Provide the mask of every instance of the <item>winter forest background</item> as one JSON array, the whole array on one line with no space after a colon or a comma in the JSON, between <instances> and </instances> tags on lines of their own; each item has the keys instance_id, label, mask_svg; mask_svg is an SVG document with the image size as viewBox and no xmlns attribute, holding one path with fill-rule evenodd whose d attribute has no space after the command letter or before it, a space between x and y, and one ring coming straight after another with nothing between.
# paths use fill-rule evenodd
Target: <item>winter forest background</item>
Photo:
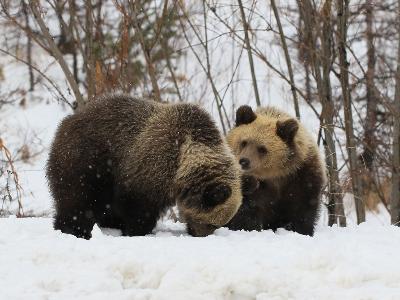
<instances>
[{"instance_id":1,"label":"winter forest background","mask_svg":"<svg viewBox=\"0 0 400 300\"><path fill-rule=\"evenodd\" d=\"M1 214L31 215L49 213L43 207L35 211L42 195L27 177L43 176L42 170L53 128L62 117L102 94L121 91L139 97L171 102L190 101L206 107L213 115L224 133L232 127L236 107L243 105L276 105L296 115L314 134L326 159L330 181L323 196L327 213L323 223L346 225L346 217L359 223L365 220L365 210L375 215L390 213L392 224L399 224L400 151L399 147L400 69L399 1L237 1L104 1L9 1L1 0L0 95L1 156L0 173Z\"/></svg>"},{"instance_id":2,"label":"winter forest background","mask_svg":"<svg viewBox=\"0 0 400 300\"><path fill-rule=\"evenodd\" d=\"M400 1L344 0L246 0L228 1L138 0L134 1L110 0L0 0L0 200L0 217L51 217L52 207L44 172L48 149L57 125L64 116L78 110L94 98L109 92L124 92L140 98L171 102L193 102L205 107L212 115L224 133L232 127L236 108L244 104L255 106L275 105L297 116L313 134L325 158L329 180L324 192L320 226L334 225L343 227L368 221L375 225L400 224ZM398 273L391 278L400 278Z\"/></svg>"}]
</instances>

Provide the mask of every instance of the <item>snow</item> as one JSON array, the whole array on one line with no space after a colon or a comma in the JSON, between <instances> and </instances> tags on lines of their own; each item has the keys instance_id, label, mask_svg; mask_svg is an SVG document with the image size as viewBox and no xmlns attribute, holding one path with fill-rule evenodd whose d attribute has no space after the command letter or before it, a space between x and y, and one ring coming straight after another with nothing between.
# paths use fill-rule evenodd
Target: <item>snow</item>
<instances>
[{"instance_id":1,"label":"snow","mask_svg":"<svg viewBox=\"0 0 400 300\"><path fill-rule=\"evenodd\" d=\"M45 176L45 168L49 146L54 136L55 131L61 119L71 112L55 101L48 103L36 103L28 104L26 108L10 107L6 107L0 116L1 138L4 140L8 148L12 150L19 149L23 144L27 144L32 154L37 154L26 163L17 160L15 164L22 188L23 188L22 202L25 215L50 215L52 210L51 198ZM1 204L0 208L16 213L17 208L17 204L15 200L13 203L6 202ZM7 116L1 121L2 115Z\"/></svg>"},{"instance_id":2,"label":"snow","mask_svg":"<svg viewBox=\"0 0 400 300\"><path fill-rule=\"evenodd\" d=\"M122 237L113 232L106 234L95 227L92 239L88 241L54 231L49 218L22 218L9 217L0 219L0 299L7 299L305 299L400 299L400 228L388 225L380 226L370 223L344 228L319 227L314 237L304 236L283 230L258 232L233 232L221 227L214 235L203 238L188 237L183 225L165 221L158 226L154 234L141 237Z\"/></svg>"},{"instance_id":3,"label":"snow","mask_svg":"<svg viewBox=\"0 0 400 300\"><path fill-rule=\"evenodd\" d=\"M378 213L368 212L368 223L355 226L354 202L350 194L344 200L349 228L326 227L327 215L322 213L316 235L312 238L283 230L276 232L233 232L223 228L207 238L196 238L186 235L185 225L167 220L159 223L154 234L143 237L121 237L117 231L95 228L91 241L82 240L53 230L50 218L0 218L0 299L128 299L353 299L400 299L400 228L388 225L390 218L384 207L380 205ZM57 103L30 102L25 110L11 107L1 115L8 117L2 123L4 130L1 135L11 148L18 148L20 134L34 137L31 146L44 151L28 163L16 162L21 183L24 189L23 198L24 211L27 215L50 216L52 209L44 171L48 148L58 122L70 111Z\"/></svg>"}]
</instances>

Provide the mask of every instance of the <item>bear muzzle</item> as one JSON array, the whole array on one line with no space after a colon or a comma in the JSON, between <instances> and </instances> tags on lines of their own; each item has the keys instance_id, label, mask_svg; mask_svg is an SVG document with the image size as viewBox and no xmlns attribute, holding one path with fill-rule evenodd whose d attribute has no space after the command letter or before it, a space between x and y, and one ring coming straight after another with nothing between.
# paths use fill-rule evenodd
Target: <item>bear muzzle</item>
<instances>
[{"instance_id":1,"label":"bear muzzle","mask_svg":"<svg viewBox=\"0 0 400 300\"><path fill-rule=\"evenodd\" d=\"M247 170L250 169L251 162L250 161L248 158L240 158L239 161L239 163L241 167L243 170Z\"/></svg>"}]
</instances>

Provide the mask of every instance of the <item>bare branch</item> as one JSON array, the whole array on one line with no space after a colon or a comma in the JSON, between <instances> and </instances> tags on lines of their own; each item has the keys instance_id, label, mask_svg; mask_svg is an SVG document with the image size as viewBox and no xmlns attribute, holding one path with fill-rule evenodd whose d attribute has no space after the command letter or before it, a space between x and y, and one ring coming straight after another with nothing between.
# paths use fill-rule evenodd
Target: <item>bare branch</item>
<instances>
[{"instance_id":1,"label":"bare branch","mask_svg":"<svg viewBox=\"0 0 400 300\"><path fill-rule=\"evenodd\" d=\"M69 69L68 65L64 59L62 54L55 43L46 25L43 20L39 11L40 6L38 0L32 0L30 4L31 9L48 45L51 52L59 64L64 73L69 84L73 92L77 102L78 107L77 108L85 106L85 102L73 75Z\"/></svg>"}]
</instances>

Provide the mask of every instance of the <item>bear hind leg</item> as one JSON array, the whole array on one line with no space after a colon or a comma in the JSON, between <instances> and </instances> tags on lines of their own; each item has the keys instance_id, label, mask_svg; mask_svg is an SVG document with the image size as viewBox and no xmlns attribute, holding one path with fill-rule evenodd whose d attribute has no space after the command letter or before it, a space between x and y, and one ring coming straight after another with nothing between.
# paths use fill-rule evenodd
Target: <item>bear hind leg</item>
<instances>
[{"instance_id":1,"label":"bear hind leg","mask_svg":"<svg viewBox=\"0 0 400 300\"><path fill-rule=\"evenodd\" d=\"M96 202L95 197L87 189L80 189L75 186L69 190L57 190L56 205L56 213L55 213L53 226L55 230L60 230L64 233L71 234L79 238L91 239L91 232L96 221L93 207Z\"/></svg>"},{"instance_id":2,"label":"bear hind leg","mask_svg":"<svg viewBox=\"0 0 400 300\"><path fill-rule=\"evenodd\" d=\"M91 210L85 210L76 208L69 211L57 212L55 216L53 226L55 230L62 230L60 231L67 234L71 234L79 238L90 239L91 237L91 232L93 228L95 221Z\"/></svg>"},{"instance_id":3,"label":"bear hind leg","mask_svg":"<svg viewBox=\"0 0 400 300\"><path fill-rule=\"evenodd\" d=\"M122 235L127 236L142 236L151 233L156 225L162 211L162 207L160 207L145 196L141 195L137 195L127 192L122 192L117 189L117 193L114 195L113 208L122 221Z\"/></svg>"},{"instance_id":4,"label":"bear hind leg","mask_svg":"<svg viewBox=\"0 0 400 300\"><path fill-rule=\"evenodd\" d=\"M142 236L148 234L150 234L155 227L160 215L160 211L147 205L144 204L147 202L142 200L135 203L136 204L130 203L131 205L125 206L125 208L128 209L129 213L123 217L124 221L122 230L122 234L126 236Z\"/></svg>"}]
</instances>

